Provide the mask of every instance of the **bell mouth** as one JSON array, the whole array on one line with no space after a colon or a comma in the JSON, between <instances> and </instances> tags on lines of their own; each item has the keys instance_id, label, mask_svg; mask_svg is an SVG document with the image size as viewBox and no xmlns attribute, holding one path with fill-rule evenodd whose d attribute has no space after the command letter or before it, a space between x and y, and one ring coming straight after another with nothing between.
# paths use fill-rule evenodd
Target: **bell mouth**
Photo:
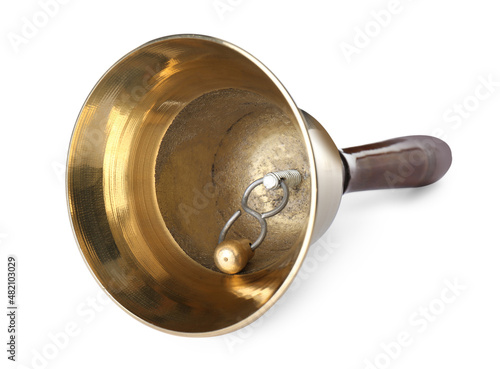
<instances>
[{"instance_id":1,"label":"bell mouth","mask_svg":"<svg viewBox=\"0 0 500 369\"><path fill-rule=\"evenodd\" d=\"M263 314L284 292L295 276L307 252L315 220L317 196L316 167L304 117L282 85L270 71L251 55L231 44L214 38L196 35L178 35L154 40L129 53L108 70L94 88L83 107L75 127L68 155L67 196L74 232L83 256L92 273L111 298L133 316L154 328L180 335L210 336L229 332L247 325ZM227 220L238 209L245 187L272 170L298 169L303 177L302 183L291 191L288 205L281 213L268 220L268 235L244 270L236 275L223 274L214 266L213 255L219 233ZM257 188L248 203L259 212L270 210L281 198L281 192ZM258 223L245 214L235 224L227 237L255 239L260 231Z\"/></svg>"}]
</instances>

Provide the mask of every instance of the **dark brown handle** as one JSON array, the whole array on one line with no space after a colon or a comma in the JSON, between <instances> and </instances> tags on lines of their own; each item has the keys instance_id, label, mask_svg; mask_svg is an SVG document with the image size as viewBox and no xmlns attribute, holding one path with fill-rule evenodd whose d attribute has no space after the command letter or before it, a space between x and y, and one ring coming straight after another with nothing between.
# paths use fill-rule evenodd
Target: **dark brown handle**
<instances>
[{"instance_id":1,"label":"dark brown handle","mask_svg":"<svg viewBox=\"0 0 500 369\"><path fill-rule=\"evenodd\" d=\"M452 161L451 151L448 145L440 139L428 136L407 136L371 144L344 149L341 153L344 161L346 176L343 193L379 189L415 187L424 186L436 182L448 171Z\"/></svg>"}]
</instances>

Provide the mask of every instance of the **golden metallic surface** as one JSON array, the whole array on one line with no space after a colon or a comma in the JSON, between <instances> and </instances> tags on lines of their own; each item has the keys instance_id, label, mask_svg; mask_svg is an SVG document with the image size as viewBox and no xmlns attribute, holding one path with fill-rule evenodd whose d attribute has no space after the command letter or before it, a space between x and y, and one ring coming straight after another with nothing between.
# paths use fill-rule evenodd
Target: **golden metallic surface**
<instances>
[{"instance_id":1,"label":"golden metallic surface","mask_svg":"<svg viewBox=\"0 0 500 369\"><path fill-rule=\"evenodd\" d=\"M175 118L162 139L155 166L156 194L159 208L165 223L174 239L189 256L207 268L218 271L214 263L214 249L218 242L219 233L233 213L240 208L242 196L249 184L268 173L293 164L306 177L302 184L291 190L287 207L278 215L268 219L268 234L264 243L243 273L260 270L273 264L286 255L300 239L309 214L310 197L309 164L301 133L282 109L260 93L232 88L208 92L190 102ZM251 194L247 205L261 213L272 210L282 201L282 190L270 191L260 185ZM260 235L260 226L256 219L245 212L231 228L227 236L234 239L243 238L254 240Z\"/></svg>"},{"instance_id":2,"label":"golden metallic surface","mask_svg":"<svg viewBox=\"0 0 500 369\"><path fill-rule=\"evenodd\" d=\"M236 240L226 240L222 242L215 248L214 259L215 264L219 270L227 274L234 274L238 273L243 269L244 269L250 259L254 256L254 252L251 248L251 242L247 239L240 239Z\"/></svg>"},{"instance_id":3,"label":"golden metallic surface","mask_svg":"<svg viewBox=\"0 0 500 369\"><path fill-rule=\"evenodd\" d=\"M252 322L270 308L289 286L303 261L312 238L318 238L334 217L342 194L343 178L342 166L338 152L322 127L310 117L305 118L282 85L260 62L244 51L224 41L204 36L180 35L154 40L129 53L108 70L92 91L83 107L75 127L68 156L67 195L74 232L81 251L92 273L111 298L133 316L150 326L169 333L191 336L210 336L231 332ZM290 191L289 204L282 212L268 221L269 234L242 273L231 275L220 272L215 265L214 250L220 230L239 205L243 192L249 183L269 172L296 167L303 176L302 184ZM258 223L250 216L242 215L229 232L228 239L254 239L260 231ZM282 196L258 188L252 194L248 205L261 212L273 209Z\"/></svg>"}]
</instances>

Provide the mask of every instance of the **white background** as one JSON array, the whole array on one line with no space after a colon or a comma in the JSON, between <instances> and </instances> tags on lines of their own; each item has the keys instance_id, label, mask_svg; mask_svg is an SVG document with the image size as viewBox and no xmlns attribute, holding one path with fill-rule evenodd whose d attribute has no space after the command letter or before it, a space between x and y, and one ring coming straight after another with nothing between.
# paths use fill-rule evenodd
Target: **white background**
<instances>
[{"instance_id":1,"label":"white background","mask_svg":"<svg viewBox=\"0 0 500 369\"><path fill-rule=\"evenodd\" d=\"M19 279L18 300L19 309L18 368L165 368L169 367L242 368L275 367L370 368L368 361L378 368L496 368L500 366L499 212L498 135L500 131L500 9L494 0L401 0L396 13L377 30L373 14L392 8L387 1L268 1L260 0L136 1L68 0L44 20L38 0L4 1L0 13L2 32L0 153L2 173L0 184L0 290L5 292L7 255L17 255ZM321 121L340 148L411 134L440 135L451 145L454 163L441 182L426 188L350 194L343 198L337 218L321 243L314 246L294 288L269 313L249 327L226 336L202 339L174 337L142 325L106 299L97 300L99 289L80 256L72 234L66 208L64 170L66 151L77 114L92 86L115 61L134 48L154 38L177 33L201 33L226 39L255 55L277 75L300 106ZM1 368L6 364L6 292L0 294ZM452 302L443 303L440 297L448 282L467 286ZM404 331L410 343L389 358L382 347L394 341ZM78 333L54 352L52 340L70 324ZM423 326L410 323L421 308L431 306L438 312ZM25 18L39 23L37 34L22 34ZM465 101L468 105L467 117L460 118L451 110ZM357 45L357 51L349 62L341 46ZM491 93L481 86L481 79L496 81ZM372 32L363 45L358 29ZM317 253L313 251L321 247L331 253ZM479 88L481 101L474 96Z\"/></svg>"}]
</instances>

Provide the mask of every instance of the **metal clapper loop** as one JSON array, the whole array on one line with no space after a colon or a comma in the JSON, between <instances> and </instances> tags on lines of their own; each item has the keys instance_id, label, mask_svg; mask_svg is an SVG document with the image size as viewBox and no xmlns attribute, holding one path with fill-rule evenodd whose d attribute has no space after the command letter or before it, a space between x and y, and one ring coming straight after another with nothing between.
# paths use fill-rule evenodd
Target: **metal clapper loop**
<instances>
[{"instance_id":1,"label":"metal clapper loop","mask_svg":"<svg viewBox=\"0 0 500 369\"><path fill-rule=\"evenodd\" d=\"M257 180L250 184L245 191L242 198L241 205L243 210L255 218L259 222L261 229L259 237L252 243L251 248L253 251L261 245L267 234L267 225L266 218L268 218L276 215L286 207L289 199L289 187L293 187L297 185L301 182L301 174L296 170L283 170L285 171L280 171L268 173L264 177ZM281 187L283 190L283 198L278 206L272 210L261 214L248 206L248 200L251 193L255 188L262 184L269 190L274 190ZM220 232L218 242L219 244L223 242L229 229L242 214L241 210L237 210L231 217Z\"/></svg>"}]
</instances>

